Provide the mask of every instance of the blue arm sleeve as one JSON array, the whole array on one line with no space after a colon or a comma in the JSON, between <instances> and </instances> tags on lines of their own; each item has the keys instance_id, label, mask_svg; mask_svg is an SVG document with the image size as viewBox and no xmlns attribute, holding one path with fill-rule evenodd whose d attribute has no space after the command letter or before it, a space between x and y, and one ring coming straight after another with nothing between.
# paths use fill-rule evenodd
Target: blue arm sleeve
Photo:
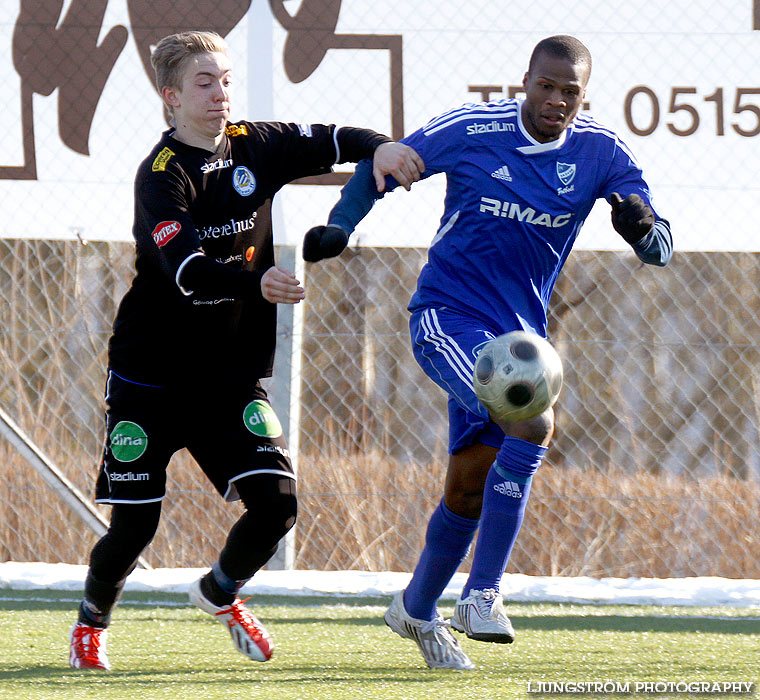
<instances>
[{"instance_id":1,"label":"blue arm sleeve","mask_svg":"<svg viewBox=\"0 0 760 700\"><path fill-rule=\"evenodd\" d=\"M349 234L355 230L357 224L369 213L376 201L383 197L384 193L378 192L373 174L373 160L365 159L358 163L354 174L342 189L340 199L330 212L328 219L328 225L338 226ZM398 185L392 177L386 177L386 188L391 189Z\"/></svg>"},{"instance_id":2,"label":"blue arm sleeve","mask_svg":"<svg viewBox=\"0 0 760 700\"><path fill-rule=\"evenodd\" d=\"M672 257L673 251L673 241L669 222L664 219L658 219L649 234L637 242L632 246L636 254L641 261L645 263L660 266L666 266Z\"/></svg>"}]
</instances>

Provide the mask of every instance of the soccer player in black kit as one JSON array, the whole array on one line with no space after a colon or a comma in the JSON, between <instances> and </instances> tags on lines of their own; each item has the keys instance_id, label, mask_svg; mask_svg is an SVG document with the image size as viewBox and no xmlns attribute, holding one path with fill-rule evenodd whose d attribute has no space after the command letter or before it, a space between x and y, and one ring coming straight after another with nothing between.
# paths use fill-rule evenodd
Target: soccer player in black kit
<instances>
[{"instance_id":1,"label":"soccer player in black kit","mask_svg":"<svg viewBox=\"0 0 760 700\"><path fill-rule=\"evenodd\" d=\"M291 272L274 264L270 201L279 189L297 178L329 172L334 164L374 157L378 189L391 174L408 188L425 168L414 150L367 129L266 122L229 122L231 69L224 39L211 32L187 32L164 37L151 55L157 83L172 125L138 169L135 184L136 275L119 308L109 343L105 448L96 486L96 502L113 506L109 528L92 550L79 616L70 635L70 666L77 668L110 669L105 646L106 628L129 573L156 532L165 493L166 467L174 451L186 447L219 493L228 501L241 499L246 510L231 529L223 549L208 573L190 587L190 600L229 629L235 648L255 661L269 660L273 646L267 631L239 599L236 592L272 557L280 540L295 523L297 506L295 480L281 426L258 379L271 375L275 343L276 303L300 303L306 292ZM327 239L314 243L328 251L334 243Z\"/></svg>"}]
</instances>

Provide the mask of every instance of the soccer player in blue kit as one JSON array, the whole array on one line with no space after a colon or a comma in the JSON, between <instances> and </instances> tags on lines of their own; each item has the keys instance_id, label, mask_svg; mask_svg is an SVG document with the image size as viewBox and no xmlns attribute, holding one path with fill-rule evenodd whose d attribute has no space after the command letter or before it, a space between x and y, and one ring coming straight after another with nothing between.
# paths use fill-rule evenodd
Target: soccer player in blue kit
<instances>
[{"instance_id":1,"label":"soccer player in blue kit","mask_svg":"<svg viewBox=\"0 0 760 700\"><path fill-rule=\"evenodd\" d=\"M428 376L448 393L450 455L443 498L429 520L424 548L407 589L395 596L384 618L389 627L402 637L415 640L428 667L474 669L450 628L482 642L512 643L515 632L505 612L499 586L523 518L533 476L542 461L554 430L553 409L523 422L509 422L489 414L476 398L472 386L473 363L485 341L515 329L546 335L547 307L556 279L595 200L605 198L611 205L612 225L645 264L665 266L673 255L670 227L654 208L647 183L631 152L615 133L580 111L590 74L592 60L588 49L574 37L561 35L545 38L534 47L524 79L525 98L463 105L442 115L402 140L424 159L424 177L445 172L447 180L444 214L409 306L411 338L415 357ZM341 253L349 235L379 197L368 162L361 162L329 216L327 226L313 227L304 237L303 258L312 262ZM436 602L463 560L479 527L472 567L450 623L437 612ZM387 177L386 191L397 184Z\"/></svg>"}]
</instances>

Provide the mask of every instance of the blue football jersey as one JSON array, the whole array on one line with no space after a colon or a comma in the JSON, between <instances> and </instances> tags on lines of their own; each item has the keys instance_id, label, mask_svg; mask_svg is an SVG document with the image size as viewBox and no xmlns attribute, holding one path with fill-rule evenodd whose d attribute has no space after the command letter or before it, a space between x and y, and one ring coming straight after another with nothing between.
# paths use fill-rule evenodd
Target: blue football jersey
<instances>
[{"instance_id":1,"label":"blue football jersey","mask_svg":"<svg viewBox=\"0 0 760 700\"><path fill-rule=\"evenodd\" d=\"M409 307L410 311L431 307L446 307L490 322L502 329L522 328L545 336L547 306L559 273L596 199L607 198L615 191L623 197L636 192L654 211L649 189L629 148L613 132L585 114L579 114L558 140L539 144L527 131L521 120L521 99L506 99L487 103L469 103L441 115L401 141L415 149L425 161L425 178L443 172L447 179L444 212ZM330 215L330 221L351 231L358 219L347 220L352 188L348 183L342 199Z\"/></svg>"}]
</instances>

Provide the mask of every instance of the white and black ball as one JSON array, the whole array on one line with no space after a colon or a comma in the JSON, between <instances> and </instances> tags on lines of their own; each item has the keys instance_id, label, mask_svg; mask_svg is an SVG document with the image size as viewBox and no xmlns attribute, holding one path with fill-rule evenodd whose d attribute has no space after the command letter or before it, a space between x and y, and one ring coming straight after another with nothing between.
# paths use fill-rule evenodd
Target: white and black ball
<instances>
[{"instance_id":1,"label":"white and black ball","mask_svg":"<svg viewBox=\"0 0 760 700\"><path fill-rule=\"evenodd\" d=\"M562 387L563 371L561 359L550 343L536 334L520 331L513 331L493 339L484 345L475 362L473 377L474 390L478 398L494 419L512 422L525 420L537 416L555 403Z\"/></svg>"}]
</instances>

